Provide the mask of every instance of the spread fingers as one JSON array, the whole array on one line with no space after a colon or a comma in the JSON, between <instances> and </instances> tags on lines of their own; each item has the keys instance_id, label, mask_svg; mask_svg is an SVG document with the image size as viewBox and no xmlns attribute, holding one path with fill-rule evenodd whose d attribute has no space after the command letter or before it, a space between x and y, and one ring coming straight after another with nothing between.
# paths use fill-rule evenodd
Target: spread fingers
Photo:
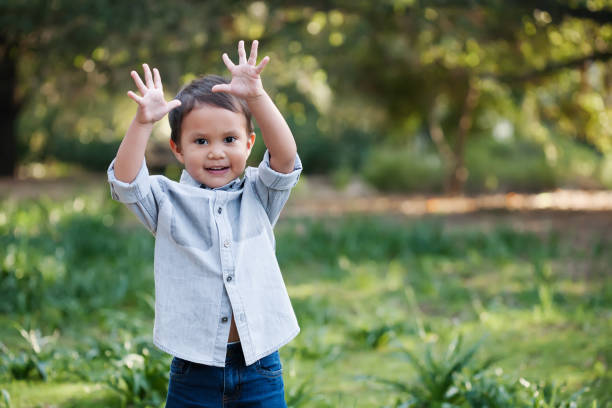
<instances>
[{"instance_id":1,"label":"spread fingers","mask_svg":"<svg viewBox=\"0 0 612 408\"><path fill-rule=\"evenodd\" d=\"M147 89L145 85L140 77L136 71L131 71L131 76L133 79L137 87L141 94L142 95L146 94Z\"/></svg>"},{"instance_id":2,"label":"spread fingers","mask_svg":"<svg viewBox=\"0 0 612 408\"><path fill-rule=\"evenodd\" d=\"M256 40L254 40L251 47L250 58L249 56L248 63L251 65L255 65L257 60L258 41Z\"/></svg>"},{"instance_id":3,"label":"spread fingers","mask_svg":"<svg viewBox=\"0 0 612 408\"><path fill-rule=\"evenodd\" d=\"M239 63L240 64L245 64L247 61L246 57L246 53L245 49L244 42L243 40L240 40L238 45Z\"/></svg>"},{"instance_id":4,"label":"spread fingers","mask_svg":"<svg viewBox=\"0 0 612 408\"><path fill-rule=\"evenodd\" d=\"M154 84L151 71L148 65L149 64L143 64L145 79L145 81L147 88L154 88Z\"/></svg>"}]
</instances>

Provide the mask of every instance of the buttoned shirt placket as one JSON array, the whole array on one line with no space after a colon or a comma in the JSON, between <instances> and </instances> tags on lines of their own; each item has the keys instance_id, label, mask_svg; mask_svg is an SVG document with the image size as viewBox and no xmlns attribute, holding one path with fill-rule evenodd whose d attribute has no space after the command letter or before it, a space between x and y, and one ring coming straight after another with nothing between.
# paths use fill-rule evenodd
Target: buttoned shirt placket
<instances>
[{"instance_id":1,"label":"buttoned shirt placket","mask_svg":"<svg viewBox=\"0 0 612 408\"><path fill-rule=\"evenodd\" d=\"M221 272L224 285L223 289L225 293L221 295L221 313L219 326L215 343L215 360L222 362L225 361L227 343L228 339L232 315L233 314L239 334L246 332L241 329L244 318L242 303L236 289L236 279L234 257L232 253L234 244L232 240L232 228L227 216L226 206L229 198L229 192L224 190L214 190L213 210L214 218L218 233L219 251L219 256L221 263Z\"/></svg>"}]
</instances>

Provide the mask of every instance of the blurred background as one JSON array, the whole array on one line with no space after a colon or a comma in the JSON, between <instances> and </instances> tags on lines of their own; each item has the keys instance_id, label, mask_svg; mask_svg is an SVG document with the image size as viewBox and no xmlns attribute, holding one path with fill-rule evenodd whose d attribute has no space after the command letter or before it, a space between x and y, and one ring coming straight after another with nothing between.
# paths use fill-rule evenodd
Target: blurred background
<instances>
[{"instance_id":1,"label":"blurred background","mask_svg":"<svg viewBox=\"0 0 612 408\"><path fill-rule=\"evenodd\" d=\"M584 188L612 187L612 35L609 0L481 1L419 1L413 0L292 2L86 1L6 1L1 9L0 54L2 117L1 175L20 178L61 176L82 170L103 171L113 157L136 108L125 92L135 87L128 73L145 62L160 68L168 99L193 78L207 73L228 74L219 57L224 51L235 57L237 40L261 40L261 56L270 55L272 62L263 75L265 86L289 122L298 141L306 175L327 175L341 188L353 176L382 191L411 192L442 192L535 191L561 187ZM177 164L168 151L169 128L165 119L157 126L150 155L156 170L175 176Z\"/></svg>"},{"instance_id":2,"label":"blurred background","mask_svg":"<svg viewBox=\"0 0 612 408\"><path fill-rule=\"evenodd\" d=\"M150 344L153 314L152 237L118 204L110 201L105 171L137 109L125 92L136 89L128 73L145 62L160 69L168 100L193 78L210 73L229 76L220 56L225 51L235 60L237 40L260 40L260 57L272 57L263 74L263 84L293 129L305 171L277 228L278 255L303 333L282 351L289 406L335 407L536 406L544 407L609 406L611 397L612 237L612 0L533 0L225 1L3 0L0 7L0 406L159 406L165 398L169 359ZM150 172L178 179L181 169L168 148L170 130L166 118L156 125L146 153ZM265 148L259 136L249 164L257 165Z\"/></svg>"}]
</instances>

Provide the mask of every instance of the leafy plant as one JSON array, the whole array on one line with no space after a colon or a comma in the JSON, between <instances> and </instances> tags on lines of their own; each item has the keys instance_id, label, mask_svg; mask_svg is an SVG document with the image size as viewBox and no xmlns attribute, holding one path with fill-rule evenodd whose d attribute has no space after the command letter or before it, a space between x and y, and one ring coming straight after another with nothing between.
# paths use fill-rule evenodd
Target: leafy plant
<instances>
[{"instance_id":1,"label":"leafy plant","mask_svg":"<svg viewBox=\"0 0 612 408\"><path fill-rule=\"evenodd\" d=\"M360 343L365 345L369 348L375 349L387 345L396 337L398 333L405 333L412 329L404 324L400 323L394 323L392 324L379 324L367 327L361 327L355 330L351 338L355 340L356 343Z\"/></svg>"},{"instance_id":2,"label":"leafy plant","mask_svg":"<svg viewBox=\"0 0 612 408\"><path fill-rule=\"evenodd\" d=\"M288 388L286 389L285 396L286 403L289 408L312 407L314 402L319 401L320 403L321 396L316 394L313 392L312 381L311 379L307 379L300 383L296 387Z\"/></svg>"},{"instance_id":3,"label":"leafy plant","mask_svg":"<svg viewBox=\"0 0 612 408\"><path fill-rule=\"evenodd\" d=\"M482 340L473 345L466 350L462 351L462 336L458 335L450 342L444 354L438 357L434 356L431 347L427 346L424 352L425 359L421 360L408 350L403 351L404 355L416 370L417 376L416 384L408 385L402 382L387 381L390 385L394 385L397 389L407 392L412 395L409 401L415 406L421 406L425 407L431 404L457 403L462 397L454 382L454 377L470 364ZM477 367L472 368L474 373L482 372L497 359L491 358L482 363Z\"/></svg>"},{"instance_id":4,"label":"leafy plant","mask_svg":"<svg viewBox=\"0 0 612 408\"><path fill-rule=\"evenodd\" d=\"M46 345L55 341L59 335L57 331L51 336L42 336L40 330L27 330L17 324L14 324L27 345L27 348L23 351L16 353L11 352L4 344L0 342L1 357L2 365L10 377L14 379L29 379L33 378L45 381L48 379L47 367L51 358L51 353L46 349Z\"/></svg>"},{"instance_id":5,"label":"leafy plant","mask_svg":"<svg viewBox=\"0 0 612 408\"><path fill-rule=\"evenodd\" d=\"M0 402L2 403L1 408L10 408L12 407L11 402L10 395L8 391L4 389L1 389L2 396L2 400Z\"/></svg>"},{"instance_id":6,"label":"leafy plant","mask_svg":"<svg viewBox=\"0 0 612 408\"><path fill-rule=\"evenodd\" d=\"M588 402L582 399L583 394L587 391L588 387L583 388L565 398L562 384L546 381L538 383L532 383L521 377L514 380L502 377L499 373L488 371L473 375L459 374L455 380L458 388L465 399L465 403L470 407L497 407L544 408L575 408L586 405L597 408L597 400Z\"/></svg>"},{"instance_id":7,"label":"leafy plant","mask_svg":"<svg viewBox=\"0 0 612 408\"><path fill-rule=\"evenodd\" d=\"M148 342L143 341L129 342L124 343L123 355L118 359L112 361L111 370L105 378L106 385L119 394L122 398L123 404L138 407L159 406L164 401L169 380L169 365L162 352L151 346Z\"/></svg>"},{"instance_id":8,"label":"leafy plant","mask_svg":"<svg viewBox=\"0 0 612 408\"><path fill-rule=\"evenodd\" d=\"M404 354L417 374L416 381L410 383L399 381L377 378L376 381L388 385L408 397L399 397L395 405L399 408L431 408L435 407L446 408L481 408L485 407L498 408L576 408L588 402L580 399L589 388L583 388L569 396L564 395L563 385L549 382L532 383L522 377L517 380L513 380L503 377L500 369L490 370L491 365L499 358L492 357L479 364L472 361L483 339L463 351L461 335L452 340L444 353L437 356L433 354L429 344L425 349L423 359L419 359L411 351L403 350ZM597 401L588 401L590 407L597 407Z\"/></svg>"}]
</instances>

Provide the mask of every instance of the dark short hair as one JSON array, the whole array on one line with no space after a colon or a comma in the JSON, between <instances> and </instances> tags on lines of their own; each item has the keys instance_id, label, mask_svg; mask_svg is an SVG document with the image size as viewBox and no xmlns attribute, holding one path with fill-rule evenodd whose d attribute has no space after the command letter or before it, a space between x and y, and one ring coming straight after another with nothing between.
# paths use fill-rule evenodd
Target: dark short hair
<instances>
[{"instance_id":1,"label":"dark short hair","mask_svg":"<svg viewBox=\"0 0 612 408\"><path fill-rule=\"evenodd\" d=\"M181 101L181 105L171 111L168 116L171 130L171 138L177 145L180 144L181 130L182 121L185 116L195 108L201 105L208 105L218 107L229 110L236 113L240 112L245 116L247 131L249 134L253 132L253 124L251 119L252 115L244 99L239 98L225 92L212 93L212 86L219 84L227 84L230 82L222 77L215 75L208 75L194 80L182 88L175 98Z\"/></svg>"}]
</instances>

